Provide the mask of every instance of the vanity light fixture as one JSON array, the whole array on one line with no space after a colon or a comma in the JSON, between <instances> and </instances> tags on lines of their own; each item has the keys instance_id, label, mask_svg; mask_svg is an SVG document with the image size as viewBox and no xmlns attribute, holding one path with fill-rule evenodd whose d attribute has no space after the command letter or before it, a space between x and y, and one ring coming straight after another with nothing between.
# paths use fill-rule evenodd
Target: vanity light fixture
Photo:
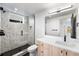
<instances>
[{"instance_id":1,"label":"vanity light fixture","mask_svg":"<svg viewBox=\"0 0 79 59\"><path fill-rule=\"evenodd\" d=\"M56 11L50 12L48 13L50 14L55 13L59 13L59 12L67 10L72 8L73 6L74 5L70 5L62 8L58 8Z\"/></svg>"}]
</instances>

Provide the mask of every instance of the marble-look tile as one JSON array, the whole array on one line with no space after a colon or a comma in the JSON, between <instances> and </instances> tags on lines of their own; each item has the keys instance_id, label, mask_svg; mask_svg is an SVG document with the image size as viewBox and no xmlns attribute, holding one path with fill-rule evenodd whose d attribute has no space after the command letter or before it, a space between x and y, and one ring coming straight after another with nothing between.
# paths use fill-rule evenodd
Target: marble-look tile
<instances>
[{"instance_id":1,"label":"marble-look tile","mask_svg":"<svg viewBox=\"0 0 79 59\"><path fill-rule=\"evenodd\" d=\"M1 15L0 16L2 16L1 23L0 22L1 26L0 25L1 29L3 29L5 33L5 36L1 37L0 38L1 38L0 41L0 46L1 44L0 49L0 53L7 52L5 51L11 50L18 47L23 45L27 43L28 42L27 35L26 34L22 36L21 35L21 30L23 30L23 32L27 32L27 21L23 24L24 23L15 23L9 22L9 18L10 20L11 18L17 20L23 20L24 16L17 15L12 13L7 12ZM24 19L26 20L28 19Z\"/></svg>"}]
</instances>

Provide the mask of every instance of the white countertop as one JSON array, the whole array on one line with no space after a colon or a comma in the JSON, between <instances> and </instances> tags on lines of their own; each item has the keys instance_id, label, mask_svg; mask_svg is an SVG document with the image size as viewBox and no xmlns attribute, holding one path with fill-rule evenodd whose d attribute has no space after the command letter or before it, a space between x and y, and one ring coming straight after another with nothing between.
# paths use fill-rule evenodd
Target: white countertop
<instances>
[{"instance_id":1,"label":"white countertop","mask_svg":"<svg viewBox=\"0 0 79 59\"><path fill-rule=\"evenodd\" d=\"M45 35L44 37L36 39L45 43L46 43L56 46L60 48L61 48L72 51L78 53L79 53L79 40L75 39L70 39L69 42L67 41L66 43L72 43L72 45L75 44L77 46L72 47L60 44L56 43L58 41L64 42L64 41L63 37L51 36Z\"/></svg>"}]
</instances>

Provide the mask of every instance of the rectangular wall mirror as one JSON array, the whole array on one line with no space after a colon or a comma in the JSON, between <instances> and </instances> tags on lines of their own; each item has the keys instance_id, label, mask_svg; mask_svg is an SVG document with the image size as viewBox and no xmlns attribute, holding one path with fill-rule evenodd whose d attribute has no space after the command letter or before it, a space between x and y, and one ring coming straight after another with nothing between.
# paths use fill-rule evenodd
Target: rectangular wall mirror
<instances>
[{"instance_id":1,"label":"rectangular wall mirror","mask_svg":"<svg viewBox=\"0 0 79 59\"><path fill-rule=\"evenodd\" d=\"M73 9L65 12L59 12L55 14L51 15L45 17L45 35L58 36L64 36L64 35L68 36L72 38L76 38L76 13L77 9Z\"/></svg>"}]
</instances>

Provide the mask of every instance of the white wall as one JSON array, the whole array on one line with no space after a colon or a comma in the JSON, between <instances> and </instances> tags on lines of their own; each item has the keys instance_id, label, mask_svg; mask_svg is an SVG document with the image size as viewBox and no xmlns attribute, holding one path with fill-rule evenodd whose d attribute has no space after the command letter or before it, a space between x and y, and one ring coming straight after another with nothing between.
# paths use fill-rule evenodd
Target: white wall
<instances>
[{"instance_id":1,"label":"white wall","mask_svg":"<svg viewBox=\"0 0 79 59\"><path fill-rule=\"evenodd\" d=\"M45 34L45 18L46 12L43 12L35 14L35 39L43 37Z\"/></svg>"}]
</instances>

